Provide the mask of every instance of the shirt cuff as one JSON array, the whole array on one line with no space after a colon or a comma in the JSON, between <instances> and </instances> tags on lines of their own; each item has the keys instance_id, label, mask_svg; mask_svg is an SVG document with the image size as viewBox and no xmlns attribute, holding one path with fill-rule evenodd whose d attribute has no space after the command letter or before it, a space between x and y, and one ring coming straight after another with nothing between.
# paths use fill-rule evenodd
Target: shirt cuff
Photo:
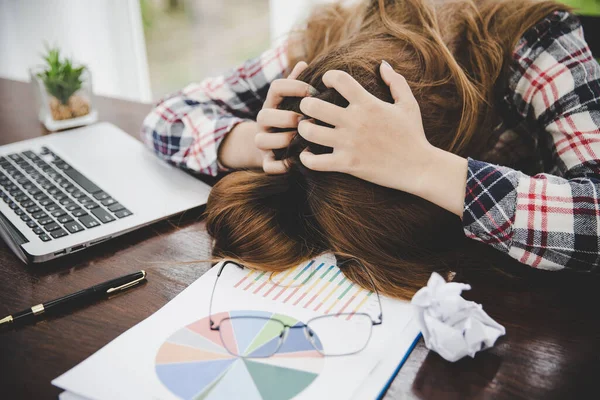
<instances>
[{"instance_id":1,"label":"shirt cuff","mask_svg":"<svg viewBox=\"0 0 600 400\"><path fill-rule=\"evenodd\" d=\"M520 174L512 169L468 158L468 169L463 216L462 220L464 232L467 237L486 243L503 252L509 253L512 242L513 228L517 199L517 188Z\"/></svg>"},{"instance_id":2,"label":"shirt cuff","mask_svg":"<svg viewBox=\"0 0 600 400\"><path fill-rule=\"evenodd\" d=\"M244 122L251 121L253 122L253 120L234 117L225 131L227 132L219 138L216 142L216 159L217 175L235 170L227 167L221 163L218 157L221 145L226 136L239 124Z\"/></svg>"}]
</instances>

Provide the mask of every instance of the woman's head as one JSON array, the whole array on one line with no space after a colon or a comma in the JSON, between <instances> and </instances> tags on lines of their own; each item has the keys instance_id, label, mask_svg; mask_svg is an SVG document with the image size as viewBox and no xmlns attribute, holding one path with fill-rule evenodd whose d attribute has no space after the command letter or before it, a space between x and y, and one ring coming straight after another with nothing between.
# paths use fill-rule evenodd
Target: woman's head
<instances>
[{"instance_id":1,"label":"woman's head","mask_svg":"<svg viewBox=\"0 0 600 400\"><path fill-rule=\"evenodd\" d=\"M369 183L345 174L317 172L305 168L299 160L299 153L307 147L314 153L326 153L333 149L313 144L296 135L287 149L276 152L276 157L287 161L289 169L285 175L267 175L261 172L243 171L231 173L214 186L207 205L207 230L214 240L213 256L236 260L249 267L273 271L290 268L325 251L331 251L343 258L358 258L365 267L350 262L342 269L349 278L365 287L371 286L363 267L369 269L379 290L391 296L407 298L424 285L432 271L444 272L454 268L459 258L469 250L470 244L464 236L459 218L418 197ZM490 131L496 120L493 103L495 83L503 68L502 46L497 40L479 47L467 46L450 33L470 32L469 38L476 36L470 29L480 29L464 21L480 15L471 1L463 2L473 7L451 27L440 28L434 7L418 8L425 2L413 0L367 2L352 9L356 15L350 15L348 9L335 6L309 20L304 45L309 67L297 78L310 84L319 91L318 98L345 108L348 103L339 93L324 86L321 79L326 70L336 69L348 72L368 91L383 101L392 101L388 88L379 75L379 64L383 58L406 78L420 106L426 135L433 145L462 155L477 157L488 147L485 136L474 133ZM301 113L299 109L300 98L286 98L279 107ZM320 30L322 40L316 44L316 36ZM323 24L324 19L329 18L329 24Z\"/></svg>"}]
</instances>

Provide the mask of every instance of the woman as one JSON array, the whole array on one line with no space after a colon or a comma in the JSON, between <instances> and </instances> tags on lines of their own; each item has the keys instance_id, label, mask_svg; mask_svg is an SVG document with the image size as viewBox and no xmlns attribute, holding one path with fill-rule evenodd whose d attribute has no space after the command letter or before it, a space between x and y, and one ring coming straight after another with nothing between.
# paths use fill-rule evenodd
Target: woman
<instances>
[{"instance_id":1,"label":"woman","mask_svg":"<svg viewBox=\"0 0 600 400\"><path fill-rule=\"evenodd\" d=\"M369 287L363 268L370 269L381 292L406 299L425 283L432 270L449 271L471 259L484 269L491 261L472 239L488 244L522 263L538 268L593 270L599 261L598 194L599 183L600 67L592 58L576 18L554 2L480 1L372 0L350 7L332 5L316 10L299 36L225 76L193 85L158 104L143 124L146 141L165 160L192 171L215 175L219 170L245 169L225 176L213 189L207 208L207 229L215 240L214 257L229 257L251 267L279 271L330 249L342 257L359 259L364 266L350 263L344 271L350 279ZM288 76L288 65L297 65ZM262 167L264 172L247 170Z\"/></svg>"}]
</instances>

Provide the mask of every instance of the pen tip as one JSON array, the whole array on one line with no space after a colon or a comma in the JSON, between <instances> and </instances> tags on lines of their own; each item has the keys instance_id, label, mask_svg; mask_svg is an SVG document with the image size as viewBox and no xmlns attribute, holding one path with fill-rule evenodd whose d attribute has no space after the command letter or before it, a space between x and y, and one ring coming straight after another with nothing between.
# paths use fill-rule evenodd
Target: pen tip
<instances>
[{"instance_id":1,"label":"pen tip","mask_svg":"<svg viewBox=\"0 0 600 400\"><path fill-rule=\"evenodd\" d=\"M1 319L0 320L0 325L7 323L11 323L13 322L13 318L12 315L10 315L5 317Z\"/></svg>"},{"instance_id":2,"label":"pen tip","mask_svg":"<svg viewBox=\"0 0 600 400\"><path fill-rule=\"evenodd\" d=\"M142 278L146 278L146 271L145 270L141 270L142 274L143 274Z\"/></svg>"}]
</instances>

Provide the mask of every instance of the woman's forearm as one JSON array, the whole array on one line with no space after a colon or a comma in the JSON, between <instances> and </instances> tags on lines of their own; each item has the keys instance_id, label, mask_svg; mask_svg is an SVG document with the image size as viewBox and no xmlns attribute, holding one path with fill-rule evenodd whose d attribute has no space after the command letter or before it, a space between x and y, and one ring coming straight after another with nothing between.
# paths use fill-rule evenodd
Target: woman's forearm
<instances>
[{"instance_id":1,"label":"woman's forearm","mask_svg":"<svg viewBox=\"0 0 600 400\"><path fill-rule=\"evenodd\" d=\"M418 188L414 194L443 208L462 218L464 205L468 165L468 160L464 158L432 146L424 160L423 171L421 176L417 178L419 182Z\"/></svg>"},{"instance_id":2,"label":"woman's forearm","mask_svg":"<svg viewBox=\"0 0 600 400\"><path fill-rule=\"evenodd\" d=\"M258 124L253 121L246 121L235 126L226 136L223 140L219 148L218 157L219 162L225 167L232 169L261 168L262 164L262 155L255 143L255 137L259 130Z\"/></svg>"}]
</instances>

